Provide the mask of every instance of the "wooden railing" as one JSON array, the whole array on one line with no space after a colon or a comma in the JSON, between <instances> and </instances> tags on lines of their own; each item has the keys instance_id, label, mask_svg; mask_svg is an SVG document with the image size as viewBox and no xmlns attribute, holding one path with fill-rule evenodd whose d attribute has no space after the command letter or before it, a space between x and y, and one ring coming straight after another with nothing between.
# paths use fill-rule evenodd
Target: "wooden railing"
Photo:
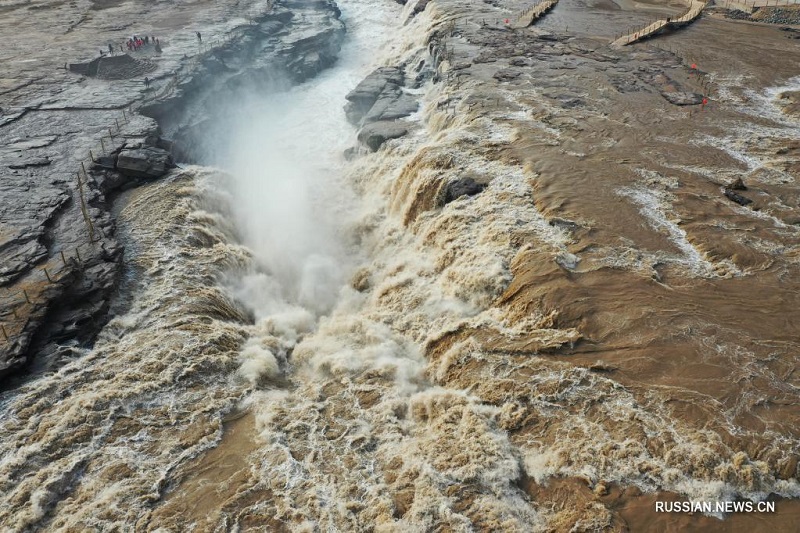
<instances>
[{"instance_id":1,"label":"wooden railing","mask_svg":"<svg viewBox=\"0 0 800 533\"><path fill-rule=\"evenodd\" d=\"M240 36L246 28L241 27L234 30L225 37L198 44L197 52L169 76L169 81L157 90L147 90L143 97L132 103L119 109L120 115L113 118L94 145L83 158L76 162L77 168L75 174L78 201L87 231L88 242L73 247L63 248L26 274L24 284L30 288L17 291L6 288L0 288L0 308L6 312L1 316L13 318L13 324L0 322L0 340L11 344L17 336L23 333L24 323L19 320L25 318L18 309L25 306L33 306L44 291L47 284L57 284L72 272L73 268L83 264L94 246L102 240L89 212L88 199L90 195L87 167L99 162L103 157L111 155L122 147L121 139L124 127L141 107L164 98L174 90L182 77L184 70L189 71L197 65L204 55ZM40 288L35 291L32 287Z\"/></svg>"},{"instance_id":2,"label":"wooden railing","mask_svg":"<svg viewBox=\"0 0 800 533\"><path fill-rule=\"evenodd\" d=\"M512 26L516 28L524 28L529 26L544 15L558 3L558 0L539 0L530 7L519 14Z\"/></svg>"},{"instance_id":3,"label":"wooden railing","mask_svg":"<svg viewBox=\"0 0 800 533\"><path fill-rule=\"evenodd\" d=\"M692 0L691 4L684 13L674 18L659 19L651 22L637 29L629 30L625 33L616 37L612 44L614 46L625 46L649 37L667 27L674 28L682 26L695 20L700 15L707 4L700 0Z\"/></svg>"},{"instance_id":4,"label":"wooden railing","mask_svg":"<svg viewBox=\"0 0 800 533\"><path fill-rule=\"evenodd\" d=\"M714 0L714 5L725 9L742 11L747 13L751 13L760 8L767 7L788 7L800 5L800 0Z\"/></svg>"}]
</instances>

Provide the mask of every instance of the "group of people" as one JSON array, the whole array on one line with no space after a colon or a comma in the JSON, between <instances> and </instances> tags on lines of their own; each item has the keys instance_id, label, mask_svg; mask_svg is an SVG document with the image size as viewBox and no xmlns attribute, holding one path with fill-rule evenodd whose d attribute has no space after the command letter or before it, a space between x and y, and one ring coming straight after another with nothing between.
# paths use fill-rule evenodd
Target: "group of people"
<instances>
[{"instance_id":1,"label":"group of people","mask_svg":"<svg viewBox=\"0 0 800 533\"><path fill-rule=\"evenodd\" d=\"M154 36L141 36L133 35L126 43L128 51L137 51L143 47L151 44L154 45L156 52L160 53L161 49L159 39ZM153 80L149 79L149 77L145 77L144 82L145 88L149 89ZM114 51L114 47L112 44L108 44L108 54L113 55ZM200 31L195 32L198 42L202 42L202 37ZM120 53L124 52L122 45L120 45ZM99 55L104 56L105 52L101 50Z\"/></svg>"},{"instance_id":2,"label":"group of people","mask_svg":"<svg viewBox=\"0 0 800 533\"><path fill-rule=\"evenodd\" d=\"M132 38L127 41L127 47L129 51L138 51L142 47L150 44L154 44L157 49L161 47L159 41L155 36L151 37L146 35L143 37L133 35Z\"/></svg>"}]
</instances>

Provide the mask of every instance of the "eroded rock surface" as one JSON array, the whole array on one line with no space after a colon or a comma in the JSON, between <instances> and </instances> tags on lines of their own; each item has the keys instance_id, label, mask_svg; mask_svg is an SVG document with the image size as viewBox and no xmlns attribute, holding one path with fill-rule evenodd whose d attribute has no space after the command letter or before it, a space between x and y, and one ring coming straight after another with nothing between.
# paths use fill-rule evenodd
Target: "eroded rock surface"
<instances>
[{"instance_id":1,"label":"eroded rock surface","mask_svg":"<svg viewBox=\"0 0 800 533\"><path fill-rule=\"evenodd\" d=\"M382 67L375 70L357 85L346 97L345 113L350 123L363 126L358 135L359 141L367 145L370 150L375 151L387 140L404 136L409 130L410 123L397 122L419 110L418 96L409 93L405 83L407 75L403 66L396 67ZM412 87L417 87L420 81L426 77L422 72L421 78L413 80Z\"/></svg>"},{"instance_id":2,"label":"eroded rock surface","mask_svg":"<svg viewBox=\"0 0 800 533\"><path fill-rule=\"evenodd\" d=\"M398 122L383 121L371 123L366 125L358 132L358 140L368 146L372 151L376 151L380 146L388 140L398 138L404 136L408 131L408 127Z\"/></svg>"},{"instance_id":3,"label":"eroded rock surface","mask_svg":"<svg viewBox=\"0 0 800 533\"><path fill-rule=\"evenodd\" d=\"M109 302L117 286L123 249L118 240L110 209L115 192L164 175L174 166L173 157L195 157L203 149L192 150L192 123L202 127L204 114L219 108L200 97L217 98L240 85L263 84L274 88L276 77L294 84L309 78L334 63L345 31L335 3L326 1L312 3L284 2L267 11L259 2L218 2L198 8L193 1L181 1L165 5L135 3L78 5L28 1L3 8L0 33L20 37L5 41L0 60L7 68L0 77L0 207L0 373L0 379L31 362L42 369L72 356L73 349L90 345L109 314ZM134 34L152 36L160 41L123 54L124 44ZM176 127L162 132L158 121ZM29 17L29 9L37 9L37 17Z\"/></svg>"},{"instance_id":4,"label":"eroded rock surface","mask_svg":"<svg viewBox=\"0 0 800 533\"><path fill-rule=\"evenodd\" d=\"M138 178L154 179L162 177L171 169L176 167L171 154L165 150L154 147L142 147L135 149L125 149L121 151L116 160L116 168L122 175Z\"/></svg>"},{"instance_id":5,"label":"eroded rock surface","mask_svg":"<svg viewBox=\"0 0 800 533\"><path fill-rule=\"evenodd\" d=\"M396 97L399 91L399 87L403 85L404 75L398 67L383 67L374 71L358 84L346 97L348 102L345 108L346 115L349 121L354 124L359 124L371 110L382 95L385 100L392 100L392 95Z\"/></svg>"},{"instance_id":6,"label":"eroded rock surface","mask_svg":"<svg viewBox=\"0 0 800 533\"><path fill-rule=\"evenodd\" d=\"M463 196L473 196L480 193L486 188L486 184L476 182L472 177L464 177L451 182L446 185L445 189L444 204L449 203Z\"/></svg>"}]
</instances>

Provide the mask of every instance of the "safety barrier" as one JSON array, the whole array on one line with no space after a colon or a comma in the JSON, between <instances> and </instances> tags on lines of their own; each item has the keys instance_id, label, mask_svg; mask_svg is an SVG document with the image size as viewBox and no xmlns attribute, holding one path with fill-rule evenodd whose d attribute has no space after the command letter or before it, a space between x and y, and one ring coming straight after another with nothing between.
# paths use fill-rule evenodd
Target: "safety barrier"
<instances>
[{"instance_id":1,"label":"safety barrier","mask_svg":"<svg viewBox=\"0 0 800 533\"><path fill-rule=\"evenodd\" d=\"M489 19L483 18L479 19L479 23L483 26L494 27L500 27L518 29L524 28L529 26L548 12L558 3L558 0L536 0L532 5L525 9L515 12L509 17L498 19Z\"/></svg>"},{"instance_id":2,"label":"safety barrier","mask_svg":"<svg viewBox=\"0 0 800 533\"><path fill-rule=\"evenodd\" d=\"M678 27L691 22L696 19L700 15L707 4L698 0L692 0L690 5L685 12L675 18L661 19L656 19L638 28L630 29L615 37L611 45L618 46L625 46L651 36L666 27Z\"/></svg>"},{"instance_id":3,"label":"safety barrier","mask_svg":"<svg viewBox=\"0 0 800 533\"><path fill-rule=\"evenodd\" d=\"M637 28L629 28L620 34L616 35L612 44L618 46L624 46L649 37L666 27L678 27L691 22L697 18L708 5L708 2L693 0L687 11L675 18L665 19L660 18L654 19L646 24ZM800 0L714 0L714 5L721 8L743 11L750 13L757 9L769 7L788 7L800 5Z\"/></svg>"},{"instance_id":4,"label":"safety barrier","mask_svg":"<svg viewBox=\"0 0 800 533\"><path fill-rule=\"evenodd\" d=\"M709 74L698 67L697 61L682 48L678 46L666 44L656 45L657 48L674 55L680 59L682 64L688 66L689 70L689 77L694 79L696 84L704 98L709 99L715 96L714 87Z\"/></svg>"},{"instance_id":5,"label":"safety barrier","mask_svg":"<svg viewBox=\"0 0 800 533\"><path fill-rule=\"evenodd\" d=\"M532 5L532 6L520 13L513 27L520 28L528 27L554 7L558 2L558 0L539 0Z\"/></svg>"},{"instance_id":6,"label":"safety barrier","mask_svg":"<svg viewBox=\"0 0 800 533\"><path fill-rule=\"evenodd\" d=\"M744 12L751 13L757 9L768 7L788 7L800 5L800 0L714 0L714 5L725 9L742 11Z\"/></svg>"},{"instance_id":7,"label":"safety barrier","mask_svg":"<svg viewBox=\"0 0 800 533\"><path fill-rule=\"evenodd\" d=\"M49 258L44 265L36 268L31 271L35 277L26 279L26 285L56 284L60 282L64 276L68 276L74 267L84 263L89 254L86 247L96 246L96 242L79 244L73 248L58 251L58 255ZM30 291L24 288L19 291L13 291L9 288L5 288L0 294L4 309L11 311L5 313L5 317L11 315L15 321L13 325L5 323L0 323L0 333L6 342L12 342L13 337L20 333L24 326L19 323L20 315L18 311L21 306L34 306L36 300L44 290ZM85 251L81 255L81 250Z\"/></svg>"},{"instance_id":8,"label":"safety barrier","mask_svg":"<svg viewBox=\"0 0 800 533\"><path fill-rule=\"evenodd\" d=\"M57 255L48 257L43 266L38 266L27 273L25 283L29 285L44 283L57 284L76 267L84 263L84 258L89 256L87 248L96 246L103 239L99 235L89 211L88 200L89 176L87 170L87 165L102 163L101 159L113 154L123 145L119 142L124 126L129 123L134 113L146 105L164 98L173 91L182 78L183 71L188 71L195 67L209 52L238 38L248 28L240 26L221 39L213 39L204 43L199 42L197 52L171 74L169 80L164 86L153 92L147 91L144 97L120 109L120 115L114 118L104 130L96 144L88 150L86 156L77 162L78 167L75 173L81 213L87 228L89 241L66 250L59 250ZM38 291L24 289L17 291L6 288L0 291L0 299L3 309L10 309L10 313L6 312L3 316L13 316L14 324L0 322L0 335L5 342L11 343L15 337L21 333L24 326L19 321L21 317L18 308L25 305L32 306L44 290ZM257 24L251 19L247 26ZM268 4L268 11L272 9L272 5ZM35 277L30 280L31 272Z\"/></svg>"}]
</instances>

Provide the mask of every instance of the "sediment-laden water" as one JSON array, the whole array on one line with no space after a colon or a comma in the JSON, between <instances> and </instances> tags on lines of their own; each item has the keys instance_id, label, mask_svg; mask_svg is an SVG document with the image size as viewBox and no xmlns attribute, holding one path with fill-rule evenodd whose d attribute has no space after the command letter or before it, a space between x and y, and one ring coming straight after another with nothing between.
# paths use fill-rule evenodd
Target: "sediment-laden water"
<instances>
[{"instance_id":1,"label":"sediment-laden water","mask_svg":"<svg viewBox=\"0 0 800 533\"><path fill-rule=\"evenodd\" d=\"M785 71L755 67L760 50L785 43L773 35L738 59L754 69L750 79L725 66L715 44L697 52L692 42L717 43L721 22L698 23L679 52L646 46L613 52L589 37L506 34L456 14L470 7L456 2L434 2L405 25L414 6L341 1L348 37L336 66L290 92L258 95L233 107L234 139L213 167L189 166L126 195L119 219L132 288L126 311L108 324L91 351L1 397L0 521L12 530L333 530L450 531L615 530L647 522L648 511L634 506L642 494L677 494L696 500L798 498L798 277L797 116L789 111L799 82ZM408 119L410 134L348 163L341 153L357 141L342 109L345 94L376 66L433 64L441 75L415 88L423 107ZM659 74L689 85L688 54L710 72L716 93L708 110L677 108L661 98ZM466 176L486 186L479 194L446 202L446 185ZM742 207L725 198L721 188L742 176L754 205ZM739 522L696 516L704 527ZM445 61L431 56L444 41L451 52Z\"/></svg>"}]
</instances>

